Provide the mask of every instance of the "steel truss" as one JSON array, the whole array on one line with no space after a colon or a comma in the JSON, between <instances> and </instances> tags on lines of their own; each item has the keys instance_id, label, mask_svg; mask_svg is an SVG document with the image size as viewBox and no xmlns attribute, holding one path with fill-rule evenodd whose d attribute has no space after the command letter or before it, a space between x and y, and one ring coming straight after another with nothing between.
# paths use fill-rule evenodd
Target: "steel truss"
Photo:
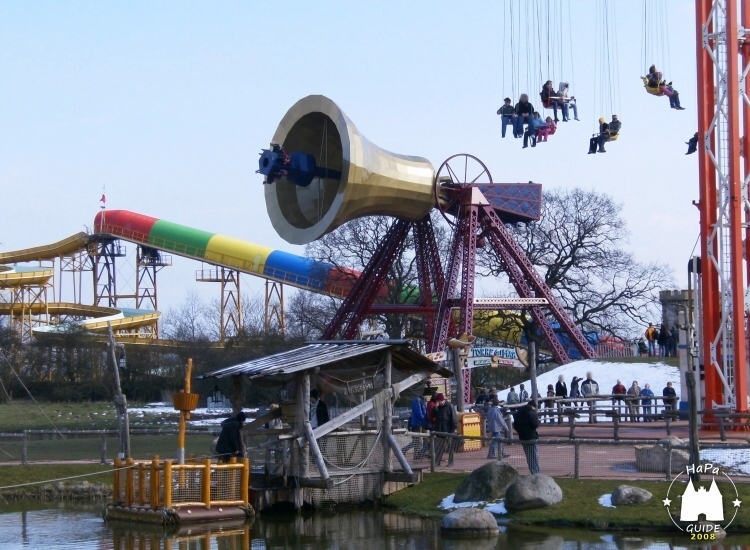
<instances>
[{"instance_id":1,"label":"steel truss","mask_svg":"<svg viewBox=\"0 0 750 550\"><path fill-rule=\"evenodd\" d=\"M746 309L746 266L743 260L743 238L750 236L747 213L750 205L747 199L750 151L747 132L750 128L750 104L746 85L750 60L750 46L746 39L749 16L747 2L736 0L696 0L697 34L698 100L699 136L703 147L699 149L700 216L702 272L701 282L702 308L701 330L703 343L701 357L705 372L705 408L729 408L739 411L747 410L747 382L748 378Z\"/></svg>"},{"instance_id":2,"label":"steel truss","mask_svg":"<svg viewBox=\"0 0 750 550\"><path fill-rule=\"evenodd\" d=\"M595 351L552 293L508 230L498 214L474 182L463 182L446 189L450 203L444 210L454 216L454 226L447 268L442 269L433 226L429 214L417 222L395 220L322 336L324 340L356 338L358 327L369 314L423 314L427 352L444 351L449 337L465 332L472 334L475 304L474 289L477 247L489 241L501 262L501 266L522 300L516 309L528 309L548 343L558 363L563 364L571 361L550 322L551 316L585 358L595 357ZM416 263L421 297L418 304L385 304L387 275L394 261L405 244L410 230L414 236ZM470 370L464 369L464 401L471 402ZM454 324L453 309L459 309L459 325ZM482 173L492 181L485 167ZM442 181L436 178L436 186Z\"/></svg>"}]
</instances>

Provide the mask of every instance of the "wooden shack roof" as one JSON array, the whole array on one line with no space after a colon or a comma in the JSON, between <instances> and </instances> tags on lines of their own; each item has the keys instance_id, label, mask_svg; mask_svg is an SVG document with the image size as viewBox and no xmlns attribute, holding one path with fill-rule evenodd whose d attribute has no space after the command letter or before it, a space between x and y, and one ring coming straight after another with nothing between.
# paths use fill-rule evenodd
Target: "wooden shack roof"
<instances>
[{"instance_id":1,"label":"wooden shack roof","mask_svg":"<svg viewBox=\"0 0 750 550\"><path fill-rule=\"evenodd\" d=\"M390 349L392 365L395 369L407 373L426 371L452 377L452 372L434 362L410 347L408 340L354 340L343 341L312 342L303 347L256 359L220 369L204 374L198 378L222 378L227 376L240 375L255 378L285 375L312 369L341 370L361 366L363 362L375 361L381 357L386 350Z\"/></svg>"}]
</instances>

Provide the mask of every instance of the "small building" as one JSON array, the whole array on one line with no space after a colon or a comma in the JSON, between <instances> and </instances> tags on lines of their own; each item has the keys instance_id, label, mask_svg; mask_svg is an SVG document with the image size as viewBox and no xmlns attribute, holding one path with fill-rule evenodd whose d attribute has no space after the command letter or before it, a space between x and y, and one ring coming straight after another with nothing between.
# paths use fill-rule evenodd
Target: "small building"
<instances>
[{"instance_id":1,"label":"small building","mask_svg":"<svg viewBox=\"0 0 750 550\"><path fill-rule=\"evenodd\" d=\"M661 322L667 325L670 329L678 324L678 317L680 311L685 312L686 318L689 318L688 313L689 305L692 295L692 291L688 290L668 290L659 292L659 298L662 308L662 318ZM657 320L653 320L654 325L658 327L660 324Z\"/></svg>"},{"instance_id":2,"label":"small building","mask_svg":"<svg viewBox=\"0 0 750 550\"><path fill-rule=\"evenodd\" d=\"M252 383L283 388L290 398L279 407L249 423L243 428L252 465L250 501L257 510L281 501L293 502L295 506L353 503L376 499L421 480L421 470L412 466L400 450L413 439L393 427L393 404L401 393L434 377L450 377L451 372L410 347L407 340L349 341L313 342L303 347L206 373L202 378L234 377L235 382L246 379ZM313 389L323 398L328 394L337 396L328 421L320 425L310 415L317 405L309 398ZM366 421L371 410L376 422Z\"/></svg>"}]
</instances>

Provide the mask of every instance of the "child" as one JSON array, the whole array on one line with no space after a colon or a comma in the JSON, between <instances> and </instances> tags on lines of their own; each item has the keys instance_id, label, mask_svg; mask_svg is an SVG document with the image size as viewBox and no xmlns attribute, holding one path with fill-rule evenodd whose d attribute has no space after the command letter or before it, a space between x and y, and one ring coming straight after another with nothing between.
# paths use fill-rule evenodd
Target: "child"
<instances>
[{"instance_id":1,"label":"child","mask_svg":"<svg viewBox=\"0 0 750 550\"><path fill-rule=\"evenodd\" d=\"M543 126L539 127L537 134L538 141L542 142L546 142L549 135L554 135L556 128L556 124L552 118L548 116L545 121L547 123Z\"/></svg>"},{"instance_id":2,"label":"child","mask_svg":"<svg viewBox=\"0 0 750 550\"><path fill-rule=\"evenodd\" d=\"M544 120L541 117L538 112L534 112L533 116L530 120L528 128L524 134L523 143L523 148L528 147L528 140L530 136L532 142L531 146L534 147L536 146L538 131L545 126Z\"/></svg>"}]
</instances>

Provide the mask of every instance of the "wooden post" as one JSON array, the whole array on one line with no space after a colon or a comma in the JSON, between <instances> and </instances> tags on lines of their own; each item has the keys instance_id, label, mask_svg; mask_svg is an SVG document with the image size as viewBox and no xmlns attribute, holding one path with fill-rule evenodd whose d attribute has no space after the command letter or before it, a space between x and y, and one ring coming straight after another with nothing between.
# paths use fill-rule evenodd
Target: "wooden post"
<instances>
[{"instance_id":1,"label":"wooden post","mask_svg":"<svg viewBox=\"0 0 750 550\"><path fill-rule=\"evenodd\" d=\"M158 469L159 461L159 455L152 456L152 461L150 467L150 505L151 509L157 509L159 504L159 473Z\"/></svg>"},{"instance_id":2,"label":"wooden post","mask_svg":"<svg viewBox=\"0 0 750 550\"><path fill-rule=\"evenodd\" d=\"M295 425L295 433L299 436L305 435L305 422L309 421L310 417L310 377L308 371L298 377L297 390L297 405ZM306 442L305 446L300 446L299 450L298 465L298 477L305 480L309 475L309 446ZM295 508L301 511L304 500L303 488L298 485L295 489L294 500Z\"/></svg>"},{"instance_id":3,"label":"wooden post","mask_svg":"<svg viewBox=\"0 0 750 550\"><path fill-rule=\"evenodd\" d=\"M25 429L22 436L22 448L21 459L23 466L28 464L27 450L28 452L28 435Z\"/></svg>"},{"instance_id":4,"label":"wooden post","mask_svg":"<svg viewBox=\"0 0 750 550\"><path fill-rule=\"evenodd\" d=\"M619 440L620 417L619 411L613 411L614 438L615 440Z\"/></svg>"},{"instance_id":5,"label":"wooden post","mask_svg":"<svg viewBox=\"0 0 750 550\"><path fill-rule=\"evenodd\" d=\"M725 424L725 419L723 415L721 414L716 414L716 418L717 418L720 437L721 442L722 441L726 441L727 439Z\"/></svg>"},{"instance_id":6,"label":"wooden post","mask_svg":"<svg viewBox=\"0 0 750 550\"><path fill-rule=\"evenodd\" d=\"M146 467L144 463L138 463L138 503L141 507L145 505L145 488L146 490L145 475Z\"/></svg>"},{"instance_id":7,"label":"wooden post","mask_svg":"<svg viewBox=\"0 0 750 550\"><path fill-rule=\"evenodd\" d=\"M391 432L387 436L387 440L395 455L401 467L406 474L412 475L413 472L406 458L399 447L395 438Z\"/></svg>"},{"instance_id":8,"label":"wooden post","mask_svg":"<svg viewBox=\"0 0 750 550\"><path fill-rule=\"evenodd\" d=\"M667 454L668 452L666 467L665 478L666 482L671 480L672 460L672 447L671 443L667 442Z\"/></svg>"},{"instance_id":9,"label":"wooden post","mask_svg":"<svg viewBox=\"0 0 750 550\"><path fill-rule=\"evenodd\" d=\"M204 462L203 475L202 494L202 498L206 509L210 509L211 505L211 459L205 459Z\"/></svg>"},{"instance_id":10,"label":"wooden post","mask_svg":"<svg viewBox=\"0 0 750 550\"><path fill-rule=\"evenodd\" d=\"M242 410L243 392L243 377L240 375L233 375L232 378L233 393L232 402L232 413L235 417Z\"/></svg>"},{"instance_id":11,"label":"wooden post","mask_svg":"<svg viewBox=\"0 0 750 550\"><path fill-rule=\"evenodd\" d=\"M385 409L383 413L382 438L383 454L384 461L383 468L383 472L392 472L392 468L390 448L388 437L392 432L392 414L393 402L391 396L385 402ZM385 353L385 362L384 383L385 389L391 389L392 383L392 355L389 347ZM463 391L459 391L459 395L463 395ZM460 368L457 376L461 374Z\"/></svg>"},{"instance_id":12,"label":"wooden post","mask_svg":"<svg viewBox=\"0 0 750 550\"><path fill-rule=\"evenodd\" d=\"M570 412L568 415L570 425L569 438L570 440L575 439L575 416L576 416L575 412Z\"/></svg>"},{"instance_id":13,"label":"wooden post","mask_svg":"<svg viewBox=\"0 0 750 550\"><path fill-rule=\"evenodd\" d=\"M166 509L171 508L172 504L172 461L167 459L164 463L163 475L164 491L164 500L163 507Z\"/></svg>"},{"instance_id":14,"label":"wooden post","mask_svg":"<svg viewBox=\"0 0 750 550\"><path fill-rule=\"evenodd\" d=\"M130 507L133 503L134 483L134 477L133 458L127 458L125 462L126 469L125 471L126 475L125 498L125 505Z\"/></svg>"},{"instance_id":15,"label":"wooden post","mask_svg":"<svg viewBox=\"0 0 750 550\"><path fill-rule=\"evenodd\" d=\"M284 440L282 446L282 481L283 487L287 487L288 476L290 471L290 461L291 455L290 449L293 447L289 440Z\"/></svg>"},{"instance_id":16,"label":"wooden post","mask_svg":"<svg viewBox=\"0 0 750 550\"><path fill-rule=\"evenodd\" d=\"M121 471L122 463L121 458L117 457L114 459L113 476L113 502L120 502L119 498L121 493Z\"/></svg>"},{"instance_id":17,"label":"wooden post","mask_svg":"<svg viewBox=\"0 0 750 550\"><path fill-rule=\"evenodd\" d=\"M248 458L243 458L242 462L243 466L242 472L241 476L240 489L241 500L243 501L244 505L248 505L249 501L250 470L250 462Z\"/></svg>"},{"instance_id":18,"label":"wooden post","mask_svg":"<svg viewBox=\"0 0 750 550\"><path fill-rule=\"evenodd\" d=\"M101 455L100 464L105 465L107 464L107 455L106 430L102 430L101 451Z\"/></svg>"},{"instance_id":19,"label":"wooden post","mask_svg":"<svg viewBox=\"0 0 750 550\"><path fill-rule=\"evenodd\" d=\"M577 441L575 441L574 446L574 478L579 480L580 474L580 443Z\"/></svg>"},{"instance_id":20,"label":"wooden post","mask_svg":"<svg viewBox=\"0 0 750 550\"><path fill-rule=\"evenodd\" d=\"M122 459L130 458L130 445L129 422L126 397L122 393L120 381L118 361L116 355L116 343L110 321L107 323L110 352L110 356L114 371L115 389L116 391L114 401L117 413L118 420L119 452L118 456Z\"/></svg>"},{"instance_id":21,"label":"wooden post","mask_svg":"<svg viewBox=\"0 0 750 550\"><path fill-rule=\"evenodd\" d=\"M666 429L667 437L671 436L671 419L672 419L671 415L667 414L666 416L665 414Z\"/></svg>"},{"instance_id":22,"label":"wooden post","mask_svg":"<svg viewBox=\"0 0 750 550\"><path fill-rule=\"evenodd\" d=\"M313 455L317 467L323 480L329 480L330 478L324 459L313 433L313 430L309 421L306 421L304 425L307 435L307 440L309 444L310 450Z\"/></svg>"}]
</instances>

